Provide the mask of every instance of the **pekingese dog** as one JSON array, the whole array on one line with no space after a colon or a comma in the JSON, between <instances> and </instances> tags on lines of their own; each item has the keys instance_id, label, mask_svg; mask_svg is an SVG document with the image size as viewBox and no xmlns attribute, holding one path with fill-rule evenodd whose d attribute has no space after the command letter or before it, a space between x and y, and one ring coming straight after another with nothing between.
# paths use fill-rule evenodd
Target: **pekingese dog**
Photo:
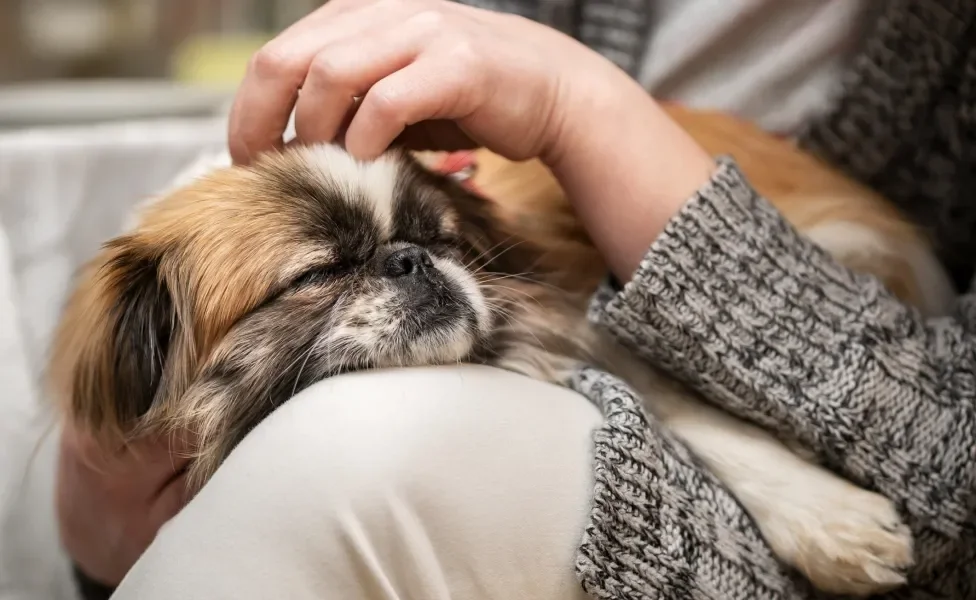
<instances>
[{"instance_id":1,"label":"pekingese dog","mask_svg":"<svg viewBox=\"0 0 976 600\"><path fill-rule=\"evenodd\" d=\"M150 432L191 431L197 444L188 484L199 489L249 431L277 407L314 382L347 371L385 367L473 362L494 365L562 385L580 363L591 364L621 376L641 394L649 411L681 438L730 490L753 517L775 553L827 592L870 594L900 585L912 560L912 537L888 499L857 487L797 455L766 432L715 409L634 356L586 320L587 290L571 291L557 285L559 266L546 259L547 251L499 216L499 207L423 166L411 155L395 150L370 163L358 162L336 146L318 145L267 155L249 167L225 168L196 180L144 207L133 230L109 242L80 276L56 334L50 368L53 391L64 417L107 440Z\"/></svg>"}]
</instances>

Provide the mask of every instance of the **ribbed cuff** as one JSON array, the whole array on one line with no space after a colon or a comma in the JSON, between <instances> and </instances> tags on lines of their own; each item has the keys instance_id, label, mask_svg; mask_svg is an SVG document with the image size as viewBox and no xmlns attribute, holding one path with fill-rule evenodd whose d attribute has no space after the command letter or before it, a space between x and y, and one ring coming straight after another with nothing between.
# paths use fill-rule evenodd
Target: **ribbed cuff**
<instances>
[{"instance_id":1,"label":"ribbed cuff","mask_svg":"<svg viewBox=\"0 0 976 600\"><path fill-rule=\"evenodd\" d=\"M594 488L590 514L577 555L575 570L587 594L598 600L667 598L709 600L784 600L810 597L810 585L799 577L792 577L771 553L751 518L716 479L693 458L688 449L644 413L636 396L628 386L608 374L585 368L572 381L573 388L593 401L604 413L604 423L594 434Z\"/></svg>"}]
</instances>

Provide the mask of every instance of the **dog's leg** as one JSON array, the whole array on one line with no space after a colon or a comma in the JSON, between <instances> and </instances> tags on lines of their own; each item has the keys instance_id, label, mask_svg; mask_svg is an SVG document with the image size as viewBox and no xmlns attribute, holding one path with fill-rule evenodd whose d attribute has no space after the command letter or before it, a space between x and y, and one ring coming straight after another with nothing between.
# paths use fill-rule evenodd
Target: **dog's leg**
<instances>
[{"instance_id":1,"label":"dog's leg","mask_svg":"<svg viewBox=\"0 0 976 600\"><path fill-rule=\"evenodd\" d=\"M881 495L861 489L826 470L800 458L774 437L762 430L684 394L654 386L643 391L648 406L728 488L754 519L770 547L780 559L798 569L823 591L841 594L870 595L891 589L905 583L904 570L912 564L912 537L890 501Z\"/></svg>"}]
</instances>

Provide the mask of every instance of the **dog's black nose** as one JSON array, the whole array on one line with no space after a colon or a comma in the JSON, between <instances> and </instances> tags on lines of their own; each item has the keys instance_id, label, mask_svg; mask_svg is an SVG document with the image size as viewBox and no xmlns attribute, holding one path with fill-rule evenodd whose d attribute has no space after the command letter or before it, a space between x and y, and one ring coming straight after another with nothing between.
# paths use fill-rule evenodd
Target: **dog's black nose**
<instances>
[{"instance_id":1,"label":"dog's black nose","mask_svg":"<svg viewBox=\"0 0 976 600\"><path fill-rule=\"evenodd\" d=\"M430 271L434 266L430 256L427 251L417 246L409 246L395 251L386 258L383 265L383 274L390 278L428 276Z\"/></svg>"}]
</instances>

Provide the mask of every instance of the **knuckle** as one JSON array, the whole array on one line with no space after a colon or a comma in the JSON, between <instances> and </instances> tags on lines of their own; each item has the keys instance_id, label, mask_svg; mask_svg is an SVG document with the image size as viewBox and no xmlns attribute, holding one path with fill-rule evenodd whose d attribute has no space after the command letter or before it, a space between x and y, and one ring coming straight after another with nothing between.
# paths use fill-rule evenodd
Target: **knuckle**
<instances>
[{"instance_id":1,"label":"knuckle","mask_svg":"<svg viewBox=\"0 0 976 600\"><path fill-rule=\"evenodd\" d=\"M463 64L466 68L479 67L483 66L483 61L484 55L477 47L475 42L468 36L463 36L454 40L451 46L450 54L453 61L455 61L459 64Z\"/></svg>"},{"instance_id":2,"label":"knuckle","mask_svg":"<svg viewBox=\"0 0 976 600\"><path fill-rule=\"evenodd\" d=\"M447 18L443 11L438 8L427 8L410 17L410 21L413 26L421 28L425 30L434 30L441 31L446 24Z\"/></svg>"},{"instance_id":3,"label":"knuckle","mask_svg":"<svg viewBox=\"0 0 976 600\"><path fill-rule=\"evenodd\" d=\"M402 112L402 97L394 89L387 85L380 83L373 87L369 94L369 98L371 106L371 110L375 116L383 120L390 121L398 120Z\"/></svg>"},{"instance_id":4,"label":"knuckle","mask_svg":"<svg viewBox=\"0 0 976 600\"><path fill-rule=\"evenodd\" d=\"M314 59L309 69L309 75L318 80L334 82L342 79L344 70L342 66L343 61L337 55L326 52L323 52Z\"/></svg>"},{"instance_id":5,"label":"knuckle","mask_svg":"<svg viewBox=\"0 0 976 600\"><path fill-rule=\"evenodd\" d=\"M535 24L535 22L528 18L522 15L514 13L498 13L499 22L504 25L510 30L519 27L523 27L528 24Z\"/></svg>"},{"instance_id":6,"label":"knuckle","mask_svg":"<svg viewBox=\"0 0 976 600\"><path fill-rule=\"evenodd\" d=\"M302 66L298 58L290 55L272 44L268 44L255 53L251 60L250 69L259 79L275 79L285 77L289 78L301 76Z\"/></svg>"}]
</instances>

